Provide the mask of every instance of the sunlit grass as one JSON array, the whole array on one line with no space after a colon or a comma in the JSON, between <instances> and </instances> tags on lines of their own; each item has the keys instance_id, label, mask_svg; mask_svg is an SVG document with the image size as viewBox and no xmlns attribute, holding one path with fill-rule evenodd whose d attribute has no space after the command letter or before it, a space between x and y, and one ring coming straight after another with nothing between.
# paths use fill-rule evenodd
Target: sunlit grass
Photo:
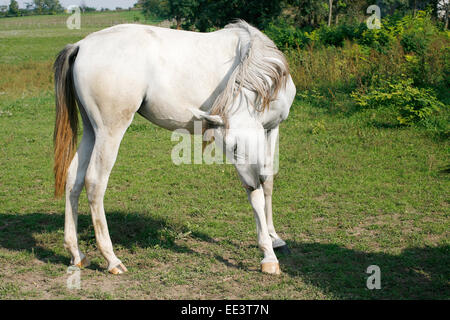
<instances>
[{"instance_id":1,"label":"sunlit grass","mask_svg":"<svg viewBox=\"0 0 450 320\"><path fill-rule=\"evenodd\" d=\"M124 137L116 164L111 175L105 199L105 206L110 232L117 254L130 270L128 274L115 278L105 271L106 264L97 249L85 193L80 198L79 244L92 261L92 266L82 271L82 291L67 290L66 284L69 256L63 245L64 201L53 199L52 146L54 103L51 65L56 54L64 45L82 38L86 30L77 34L61 29L43 38L40 31L26 30L26 37L0 34L0 257L0 299L32 298L99 299L149 298L154 299L203 298L286 299L369 299L380 298L417 299L449 299L449 179L444 170L448 164L450 149L447 142L435 142L415 129L372 125L367 114L339 112L318 106L300 95L295 101L289 117L280 130L280 171L276 178L273 202L277 231L291 246L292 256L279 256L283 274L277 278L259 273L261 253L257 247L254 219L244 191L232 165L173 165L170 155L175 143L170 141L171 133L153 125L138 115ZM382 273L382 290L366 289L366 268L372 264L379 265ZM336 96L335 107L348 108L349 100L343 96Z\"/></svg>"}]
</instances>

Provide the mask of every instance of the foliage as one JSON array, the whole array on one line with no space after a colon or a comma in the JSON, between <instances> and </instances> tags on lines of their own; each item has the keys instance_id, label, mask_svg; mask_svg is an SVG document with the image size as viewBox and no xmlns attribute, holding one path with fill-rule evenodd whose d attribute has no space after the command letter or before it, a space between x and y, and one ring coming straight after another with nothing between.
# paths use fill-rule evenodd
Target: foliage
<instances>
[{"instance_id":1,"label":"foliage","mask_svg":"<svg viewBox=\"0 0 450 320\"><path fill-rule=\"evenodd\" d=\"M348 114L360 111L370 117L364 110L370 107L376 109L376 113L391 124L404 125L415 124L435 136L442 138L448 137L448 125L450 96L448 90L450 83L450 57L449 34L439 31L430 13L418 11L415 16L391 17L382 20L382 27L378 29L369 29L362 23L345 23L335 26L322 26L311 32L303 32L309 41L299 41L291 35L301 34L299 28L296 32L281 23L277 25L270 25L266 32L284 50L289 62L292 77L302 100L318 107L327 109L331 112L341 112Z\"/></svg>"},{"instance_id":2,"label":"foliage","mask_svg":"<svg viewBox=\"0 0 450 320\"><path fill-rule=\"evenodd\" d=\"M342 24L335 26L323 26L316 31L318 38L321 43L325 45L342 46L345 40L350 40L350 41L361 38L363 34L367 29L366 24L362 23L358 24Z\"/></svg>"},{"instance_id":3,"label":"foliage","mask_svg":"<svg viewBox=\"0 0 450 320\"><path fill-rule=\"evenodd\" d=\"M264 32L268 37L272 39L279 48L303 48L310 43L310 39L307 33L298 28L288 25L284 22L280 21L276 23L271 22L265 29Z\"/></svg>"},{"instance_id":4,"label":"foliage","mask_svg":"<svg viewBox=\"0 0 450 320\"><path fill-rule=\"evenodd\" d=\"M82 290L66 290L64 275L71 258L63 246L64 202L54 200L51 192L53 180L51 163L54 108L52 65L55 55L68 43L74 43L90 33L106 27L119 13L94 13L95 26L86 24L78 31L52 24L54 17L40 16L0 20L0 29L19 32L3 32L0 44L0 133L2 139L0 163L0 263L4 276L0 277L0 299L250 299L418 299L449 299L448 280L450 272L448 201L449 181L448 177L449 141L433 141L412 126L401 128L365 124L373 110L342 114L333 113L333 104L319 108L297 95L287 120L280 127L280 169L275 181L274 218L278 234L288 242L292 252L290 256L278 255L283 272L282 278L265 276L255 271L262 256L256 244L254 220L246 196L231 165L174 166L170 159L170 132L155 126L142 117L135 117L122 142L118 158L111 175L105 201L105 208L114 246L131 272L113 280L105 272L106 265L97 250L86 194L82 193L78 226L80 247L87 251L94 267L82 270ZM347 89L358 85L362 76L372 79L377 73L384 78L394 78L407 62L399 44L395 43L384 53L346 40L342 47L320 46L313 41L304 48L289 48L286 52L298 92L315 87L311 94L323 104L335 97L334 106L351 108ZM388 272L382 273L382 290L367 290L365 269L375 263ZM423 124L439 130L450 123L447 117L429 117ZM15 20L20 21L19 29L4 28ZM430 43L428 51L443 45L441 40ZM35 22L28 30L23 21ZM438 63L435 73L444 72ZM126 16L133 22L134 13Z\"/></svg>"},{"instance_id":5,"label":"foliage","mask_svg":"<svg viewBox=\"0 0 450 320\"><path fill-rule=\"evenodd\" d=\"M358 43L364 46L372 48L379 52L386 53L390 47L395 38L388 28L383 26L379 29L369 29L365 30L357 40Z\"/></svg>"},{"instance_id":6,"label":"foliage","mask_svg":"<svg viewBox=\"0 0 450 320\"><path fill-rule=\"evenodd\" d=\"M83 2L80 6L80 9L83 13L88 12L95 12L96 10L96 8L94 7L90 7L88 6L84 3Z\"/></svg>"},{"instance_id":7,"label":"foliage","mask_svg":"<svg viewBox=\"0 0 450 320\"><path fill-rule=\"evenodd\" d=\"M401 43L406 53L412 52L418 54L424 54L430 42L433 38L439 32L437 28L430 18L430 12L422 11L416 14L416 16L407 15L400 20L394 27L394 32L401 37Z\"/></svg>"},{"instance_id":8,"label":"foliage","mask_svg":"<svg viewBox=\"0 0 450 320\"><path fill-rule=\"evenodd\" d=\"M195 25L196 28L201 31L205 31L210 27L220 28L237 19L243 19L252 24L260 28L263 28L280 14L281 10L281 2L274 0L252 0L248 1L240 0L234 0L226 1L222 0L218 1L206 0L201 0L197 11Z\"/></svg>"},{"instance_id":9,"label":"foliage","mask_svg":"<svg viewBox=\"0 0 450 320\"><path fill-rule=\"evenodd\" d=\"M140 8L141 8L144 15L148 17L153 17L158 16L164 18L166 18L168 14L168 8L167 1L153 0L139 0L137 4L136 5Z\"/></svg>"},{"instance_id":10,"label":"foliage","mask_svg":"<svg viewBox=\"0 0 450 320\"><path fill-rule=\"evenodd\" d=\"M34 11L38 14L55 14L63 11L63 8L60 3L59 0L34 0Z\"/></svg>"},{"instance_id":11,"label":"foliage","mask_svg":"<svg viewBox=\"0 0 450 320\"><path fill-rule=\"evenodd\" d=\"M410 125L430 118L435 113L446 107L443 103L438 100L431 89L413 87L413 79L405 79L394 82L382 81L382 85L370 87L367 93L355 91L351 95L359 106L363 108L386 108L395 112L396 118L401 125Z\"/></svg>"},{"instance_id":12,"label":"foliage","mask_svg":"<svg viewBox=\"0 0 450 320\"><path fill-rule=\"evenodd\" d=\"M19 13L19 6L17 1L15 0L11 0L10 2L9 9L8 13L12 16L17 16Z\"/></svg>"},{"instance_id":13,"label":"foliage","mask_svg":"<svg viewBox=\"0 0 450 320\"><path fill-rule=\"evenodd\" d=\"M248 1L240 0L221 0L217 1L207 0L167 0L163 1L149 0L141 0L140 5L143 11L147 16L152 14L164 18L177 20L177 28L192 29L194 27L200 31L205 31L214 28L220 28L236 19L242 19L261 28L268 24L272 19L280 14L281 10L281 2L276 0L252 0Z\"/></svg>"}]
</instances>

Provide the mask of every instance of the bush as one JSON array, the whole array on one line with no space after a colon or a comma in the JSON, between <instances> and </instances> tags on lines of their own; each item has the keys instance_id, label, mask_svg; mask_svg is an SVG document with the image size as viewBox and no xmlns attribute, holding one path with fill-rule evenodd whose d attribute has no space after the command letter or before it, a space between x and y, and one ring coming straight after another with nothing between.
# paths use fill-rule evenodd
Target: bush
<instances>
[{"instance_id":1,"label":"bush","mask_svg":"<svg viewBox=\"0 0 450 320\"><path fill-rule=\"evenodd\" d=\"M361 36L357 40L358 43L362 45L376 50L381 53L386 53L391 46L391 44L395 38L389 29L383 27L379 29L368 29L363 32Z\"/></svg>"},{"instance_id":2,"label":"bush","mask_svg":"<svg viewBox=\"0 0 450 320\"><path fill-rule=\"evenodd\" d=\"M448 107L450 99L448 88L450 81L450 58L449 33L439 31L427 13L419 12L415 18L411 16L393 19L383 19L381 29L369 29L363 24L351 24L329 27L323 26L309 33L301 33L301 37L307 37L308 41L302 41L303 46L297 45L300 41L295 40L293 27L272 24L267 32L285 52L299 97L306 103L326 109L330 112L340 112L350 114L358 112L372 124L382 122L386 125L399 126L414 125L423 128L433 136L449 137L450 111Z\"/></svg>"},{"instance_id":3,"label":"bush","mask_svg":"<svg viewBox=\"0 0 450 320\"><path fill-rule=\"evenodd\" d=\"M423 11L419 11L416 16L407 15L395 24L393 31L399 38L405 52L408 53L424 54L434 36L439 35L439 30L432 21L429 12Z\"/></svg>"},{"instance_id":4,"label":"bush","mask_svg":"<svg viewBox=\"0 0 450 320\"><path fill-rule=\"evenodd\" d=\"M337 46L342 47L346 39L352 41L360 38L367 28L366 24L362 23L360 24L342 24L342 25L327 27L329 26L322 26L316 31L318 40L323 44L329 46Z\"/></svg>"},{"instance_id":5,"label":"bush","mask_svg":"<svg viewBox=\"0 0 450 320\"><path fill-rule=\"evenodd\" d=\"M290 26L285 23L277 23L277 24L271 23L265 28L264 33L270 38L274 41L278 48L282 49L293 48L303 48L311 42L307 34L300 29Z\"/></svg>"},{"instance_id":6,"label":"bush","mask_svg":"<svg viewBox=\"0 0 450 320\"><path fill-rule=\"evenodd\" d=\"M373 86L366 93L361 91L354 91L351 95L354 99L357 105L363 108L384 108L393 111L399 124L404 125L409 125L427 120L435 113L447 107L437 99L432 89L419 88L413 87L413 80L408 78L397 82L383 81L381 86L377 87Z\"/></svg>"}]
</instances>

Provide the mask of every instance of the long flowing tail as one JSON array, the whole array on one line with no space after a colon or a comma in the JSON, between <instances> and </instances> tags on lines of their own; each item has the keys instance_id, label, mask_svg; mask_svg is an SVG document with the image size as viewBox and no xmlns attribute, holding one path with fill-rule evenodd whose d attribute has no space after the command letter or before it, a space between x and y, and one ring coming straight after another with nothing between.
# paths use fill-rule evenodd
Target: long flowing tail
<instances>
[{"instance_id":1,"label":"long flowing tail","mask_svg":"<svg viewBox=\"0 0 450 320\"><path fill-rule=\"evenodd\" d=\"M59 198L63 195L66 181L67 172L75 151L77 143L78 119L75 88L74 87L72 72L72 67L78 52L78 46L69 44L58 55L54 65L55 92L56 110L56 117L54 131L54 164L55 186L55 197Z\"/></svg>"}]
</instances>

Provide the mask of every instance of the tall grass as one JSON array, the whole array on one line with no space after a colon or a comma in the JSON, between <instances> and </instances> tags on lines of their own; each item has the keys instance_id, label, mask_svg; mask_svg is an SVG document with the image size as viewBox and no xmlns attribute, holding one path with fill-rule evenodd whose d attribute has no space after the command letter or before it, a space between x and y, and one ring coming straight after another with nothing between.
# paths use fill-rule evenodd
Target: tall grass
<instances>
[{"instance_id":1,"label":"tall grass","mask_svg":"<svg viewBox=\"0 0 450 320\"><path fill-rule=\"evenodd\" d=\"M334 34L350 29L336 27L335 31L325 26L326 31L316 30L309 35L311 41L306 46L301 38L302 45L295 48L288 45L284 46L286 56L289 62L292 76L301 97L316 106L346 113L358 109L358 100L351 97L363 96L382 87L393 86L405 80L410 84L411 90L407 87L403 92L396 92L397 97L404 100L405 105L409 103L411 97L406 91L414 91L414 88L429 90L431 100L424 102L424 105L434 102L434 94L440 102L428 119L415 124L422 126L426 123L427 131L440 132L440 137L448 137L450 118L449 106L450 100L449 90L450 82L450 38L448 32L440 32L433 24L424 12L416 18L407 17L393 24L387 21L385 27L377 31L369 30L359 33L360 38L341 40L343 36ZM420 98L412 106L416 111L422 109ZM331 39L338 39L337 45L329 45ZM384 108L388 100L384 100L379 105ZM321 38L323 34L327 34L325 40ZM401 125L407 122L399 120ZM284 39L280 36L276 39Z\"/></svg>"},{"instance_id":2,"label":"tall grass","mask_svg":"<svg viewBox=\"0 0 450 320\"><path fill-rule=\"evenodd\" d=\"M4 94L13 95L29 95L37 93L41 91L51 90L53 87L52 61L31 61L18 65L0 64L0 74L8 76L0 77L0 92Z\"/></svg>"}]
</instances>

